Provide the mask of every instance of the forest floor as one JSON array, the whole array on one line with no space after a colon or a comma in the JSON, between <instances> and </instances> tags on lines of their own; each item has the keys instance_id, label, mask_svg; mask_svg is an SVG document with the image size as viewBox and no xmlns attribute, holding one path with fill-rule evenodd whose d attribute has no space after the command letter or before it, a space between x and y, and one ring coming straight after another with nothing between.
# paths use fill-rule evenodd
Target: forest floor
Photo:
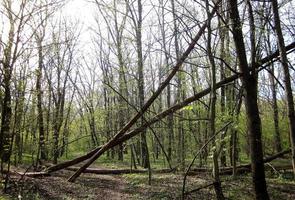
<instances>
[{"instance_id":1,"label":"forest floor","mask_svg":"<svg viewBox=\"0 0 295 200\"><path fill-rule=\"evenodd\" d=\"M4 195L0 193L0 200L13 199L31 200L44 199L53 200L66 199L111 200L148 199L152 200L161 199L180 199L180 196L182 187L183 175L179 174L153 174L152 179L152 185L148 185L148 174L105 175L84 174L77 179L75 183L71 183L67 182L68 177L74 172L63 170L49 176L37 178L22 177L15 174L11 176L12 183L8 189L8 194ZM229 176L222 176L222 188L227 199L234 199L249 200L254 198L251 185L251 177L247 175L243 175L233 179ZM288 180L283 177L267 178L268 186L268 190L272 199L277 200L281 199L288 200L295 199L295 180ZM201 173L200 175L188 177L188 183L187 185L188 191L211 183L212 181L209 174ZM186 199L215 199L213 187L211 186L198 191L186 196Z\"/></svg>"}]
</instances>

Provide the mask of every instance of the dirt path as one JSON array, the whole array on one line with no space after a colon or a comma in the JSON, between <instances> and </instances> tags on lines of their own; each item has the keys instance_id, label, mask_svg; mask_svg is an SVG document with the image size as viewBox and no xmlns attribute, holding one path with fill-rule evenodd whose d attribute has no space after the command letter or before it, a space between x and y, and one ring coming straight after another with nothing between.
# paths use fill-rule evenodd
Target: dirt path
<instances>
[{"instance_id":1,"label":"dirt path","mask_svg":"<svg viewBox=\"0 0 295 200\"><path fill-rule=\"evenodd\" d=\"M58 176L54 177L49 177L45 179L37 180L43 182L41 185L41 190L48 191L47 189L50 188L54 194L49 195L51 200L53 196L57 199L63 199L67 198L76 199L111 199L115 200L126 199L130 199L129 194L125 193L125 188L127 184L123 179L118 176L102 175L85 175L79 178L75 183L71 183L67 182L68 174L66 177L62 177ZM51 184L54 183L54 185Z\"/></svg>"},{"instance_id":2,"label":"dirt path","mask_svg":"<svg viewBox=\"0 0 295 200\"><path fill-rule=\"evenodd\" d=\"M19 182L20 176L11 176L14 181L14 185L16 185L19 187L12 187L10 193L14 196L18 196L24 199L48 199L52 200L69 199L74 199L105 200L119 200L130 199L131 195L129 194L127 189L128 183L124 179L119 176L113 175L94 175L90 174L82 175L75 183L71 183L66 180L73 172L63 171L61 172L55 173L51 176L39 178L32 178L26 177Z\"/></svg>"}]
</instances>

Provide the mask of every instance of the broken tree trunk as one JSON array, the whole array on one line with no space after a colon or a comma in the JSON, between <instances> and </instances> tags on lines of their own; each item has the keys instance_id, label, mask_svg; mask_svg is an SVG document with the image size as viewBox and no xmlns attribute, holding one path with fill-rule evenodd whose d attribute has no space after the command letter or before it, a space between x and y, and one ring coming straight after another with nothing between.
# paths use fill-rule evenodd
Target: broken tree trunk
<instances>
[{"instance_id":1,"label":"broken tree trunk","mask_svg":"<svg viewBox=\"0 0 295 200\"><path fill-rule=\"evenodd\" d=\"M265 170L265 171L269 171L273 170L277 171L282 170L288 170L292 169L292 165L276 165L272 166L266 165L264 166ZM251 171L251 167L238 167L237 170L237 174L241 174L250 173ZM228 169L220 171L220 174L223 175L231 175L232 173L232 169Z\"/></svg>"},{"instance_id":2,"label":"broken tree trunk","mask_svg":"<svg viewBox=\"0 0 295 200\"><path fill-rule=\"evenodd\" d=\"M123 174L148 173L148 170L146 169L104 169L90 168L86 168L83 173L91 173L95 174L104 175L110 174L112 175ZM170 173L175 171L175 169L160 169L156 170L152 170L153 173ZM70 168L66 168L66 170L72 171L76 171L80 168L78 167L68 167Z\"/></svg>"},{"instance_id":3,"label":"broken tree trunk","mask_svg":"<svg viewBox=\"0 0 295 200\"><path fill-rule=\"evenodd\" d=\"M270 162L278 158L280 158L286 155L287 154L291 153L291 149L287 149L269 157L263 159L263 162L266 163ZM237 166L237 173L242 173L251 172L251 163L247 164L245 164ZM212 171L208 168L195 168L194 170L193 168L189 174L190 175L194 175L201 172L207 172ZM232 167L222 167L224 168L220 168L220 174L225 175L232 174ZM292 168L292 166L290 165L277 165L279 166L274 166L274 168L279 170ZM273 169L272 167L268 166L267 165L265 169L268 170Z\"/></svg>"},{"instance_id":4,"label":"broken tree trunk","mask_svg":"<svg viewBox=\"0 0 295 200\"><path fill-rule=\"evenodd\" d=\"M17 172L17 174L23 175L31 177L35 177L46 176L50 175L50 173L54 171L59 171L55 169L64 169L72 171L75 171L79 169L79 167L64 167L67 165L72 162L70 161L69 161L47 168L52 170L50 170L39 172ZM145 170L141 170L121 169L105 169L87 168L84 172L84 173L105 174L114 174L135 173L145 173L149 171ZM287 150L282 151L272 156L268 157L264 159L264 163L267 163L284 156L287 154L291 153L291 149L287 149ZM245 165L241 165L237 166L238 172L241 173L250 172L251 168L251 164L243 164ZM208 168L195 168L190 171L188 175L195 175L199 173L212 171ZM224 168L220 168L220 173L224 175L227 174L231 174L232 170L232 167L222 167ZM158 170L153 170L154 173L169 173L174 172L177 170L175 169L160 169ZM279 166L274 166L275 170L280 170L292 168L292 166L286 165L281 165ZM78 157L81 159L85 159L85 155L84 157ZM266 169L270 169L273 167L266 167ZM76 160L78 159L73 159Z\"/></svg>"},{"instance_id":5,"label":"broken tree trunk","mask_svg":"<svg viewBox=\"0 0 295 200\"><path fill-rule=\"evenodd\" d=\"M116 145L122 143L117 143L117 141L121 139L119 138L122 136L135 124L137 120L143 116L143 115L148 109L169 83L170 81L178 71L191 52L194 48L198 41L201 37L205 30L207 26L207 25L205 22L196 35L193 39L186 51L184 52L182 56L177 62L177 63L173 69L167 77L161 84L157 90L154 93L147 101L142 107L140 111L108 142L99 150L78 170L70 177L68 181L70 182L74 182L76 178L78 178L83 171L89 166L101 155L107 150L109 149L116 143ZM211 19L215 13L217 8L217 6L215 6L213 10L210 14L208 19L206 20L211 20Z\"/></svg>"},{"instance_id":6,"label":"broken tree trunk","mask_svg":"<svg viewBox=\"0 0 295 200\"><path fill-rule=\"evenodd\" d=\"M159 121L170 114L176 112L176 111L201 98L210 93L210 88L207 88L186 99L182 102L175 105L160 113L152 118L151 120L140 127L135 129L131 131L119 138L119 140L115 143L114 143L112 147L131 138L139 133L151 125ZM90 158L103 147L101 146L100 146L95 149L82 156L76 158L72 160L66 161L62 163L49 167L46 171L49 173L57 171L74 165L84 161ZM261 68L258 70L262 70L266 66L262 67L262 66L270 62L271 62L279 56L279 51L275 51L274 53L270 55L265 57L255 64L255 68ZM237 74L229 77L217 83L216 84L216 89L217 89L239 78L242 74ZM295 47L295 42L294 42L286 46L286 50L290 52L294 51Z\"/></svg>"}]
</instances>

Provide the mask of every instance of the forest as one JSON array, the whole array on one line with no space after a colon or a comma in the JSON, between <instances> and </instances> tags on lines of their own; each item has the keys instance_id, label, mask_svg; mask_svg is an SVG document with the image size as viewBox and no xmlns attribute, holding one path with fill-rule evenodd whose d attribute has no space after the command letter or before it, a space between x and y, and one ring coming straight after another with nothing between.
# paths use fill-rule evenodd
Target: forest
<instances>
[{"instance_id":1,"label":"forest","mask_svg":"<svg viewBox=\"0 0 295 200\"><path fill-rule=\"evenodd\" d=\"M295 110L294 106L295 70L295 0L66 0L0 0L0 159L1 163L0 184L0 200L75 199L171 199L264 200L295 199Z\"/></svg>"}]
</instances>

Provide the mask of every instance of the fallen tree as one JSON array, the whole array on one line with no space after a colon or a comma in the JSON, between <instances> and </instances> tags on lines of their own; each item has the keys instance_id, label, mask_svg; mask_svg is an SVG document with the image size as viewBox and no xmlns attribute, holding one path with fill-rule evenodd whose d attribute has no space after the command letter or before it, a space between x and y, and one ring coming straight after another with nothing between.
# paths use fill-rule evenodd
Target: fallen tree
<instances>
[{"instance_id":1,"label":"fallen tree","mask_svg":"<svg viewBox=\"0 0 295 200\"><path fill-rule=\"evenodd\" d=\"M216 185L214 184L219 184L217 182L213 182L208 184L207 184L199 187L195 189L188 191L183 194L183 196L186 196L199 191L199 190L207 188Z\"/></svg>"},{"instance_id":2,"label":"fallen tree","mask_svg":"<svg viewBox=\"0 0 295 200\"><path fill-rule=\"evenodd\" d=\"M83 172L85 173L102 174L100 175L107 174L121 174L142 173L147 173L148 171L149 170L141 169L102 169L92 168L88 168ZM287 154L291 153L291 149L287 149L276 154L265 158L263 163L268 163L278 158L280 158L286 155ZM43 171L41 172L17 172L17 174L32 177L48 176L51 174L47 171ZM195 168L191 169L188 173L188 175L195 175L201 173L207 172L211 172L211 169L204 167L202 168ZM292 165L277 165L271 166L267 165L265 169L268 170L273 170L271 169L280 170L285 170L292 169ZM251 164L249 163L250 164L245 164L237 166L237 173L246 173L251 172ZM220 174L225 175L232 174L233 167L224 167L220 169ZM174 168L175 169L160 169L152 170L154 174L155 173L168 173L175 172L178 170ZM68 167L62 169L73 171L75 171L79 169L79 167ZM57 166L53 166L51 167L55 167Z\"/></svg>"},{"instance_id":3,"label":"fallen tree","mask_svg":"<svg viewBox=\"0 0 295 200\"><path fill-rule=\"evenodd\" d=\"M177 61L177 62L168 75L153 94L142 107L139 112L134 115L122 129L117 133L96 152L70 177L68 181L73 182L79 177L81 173L106 151L111 148L123 142L118 142L123 135L136 123L138 119L140 119L162 92L170 82L175 75L179 70L195 47L195 46L205 31L207 27L207 22L211 20L218 8L219 1L208 15L208 19L204 22L195 36L190 43L187 48L182 55Z\"/></svg>"},{"instance_id":4,"label":"fallen tree","mask_svg":"<svg viewBox=\"0 0 295 200\"><path fill-rule=\"evenodd\" d=\"M104 175L111 174L109 175L126 174L133 174L144 173L148 173L148 170L144 169L102 169L92 168L88 168L82 173L90 173ZM154 173L170 173L176 171L175 169L156 169L151 171ZM80 168L78 167L69 167L65 170L76 171Z\"/></svg>"},{"instance_id":5,"label":"fallen tree","mask_svg":"<svg viewBox=\"0 0 295 200\"><path fill-rule=\"evenodd\" d=\"M83 173L87 173L101 175L111 175L130 174L141 174L148 173L148 170L144 169L102 169L92 168L88 168L83 171ZM45 172L28 172L24 173L20 172L11 172L9 173L17 175L16 174L24 176L32 177L36 177L49 176L52 174ZM292 165L272 165L274 166L265 165L265 170L273 171L288 170L292 169ZM188 173L189 176L197 175L201 173L210 173L212 170L209 168L204 168L197 168L193 169L189 172ZM240 165L241 166L237 166L237 173L240 174L249 173L251 172L251 168L246 166ZM176 172L178 171L175 169L155 169L157 170L152 170L153 173L158 174L156 173L162 174ZM232 174L232 167L226 167L224 168L220 168L220 174L223 175L228 175ZM63 170L76 171L80 168L80 167L69 167L65 169Z\"/></svg>"},{"instance_id":6,"label":"fallen tree","mask_svg":"<svg viewBox=\"0 0 295 200\"><path fill-rule=\"evenodd\" d=\"M158 88L137 113L129 121L112 139L105 144L95 149L87 154L82 158L83 157L77 159L71 163L76 162L82 162L79 160L85 160L89 158L89 161L85 163L77 173L81 173L82 170L87 168L86 164L87 165L89 166L96 158L94 157L99 157L104 151L110 148L112 148L112 144L121 137L135 124L137 120L143 116L143 115L157 98L170 82L171 80L179 70L183 64L195 47L195 46L207 27L207 25L206 21L211 19L214 15L218 7L216 4L213 9L209 15L209 17L205 22L200 28L198 32L192 40L186 50L182 55L166 78L165 79L159 86ZM50 171L54 171L59 169L59 167L54 168L48 169ZM73 182L74 177L71 177L71 178Z\"/></svg>"},{"instance_id":7,"label":"fallen tree","mask_svg":"<svg viewBox=\"0 0 295 200\"><path fill-rule=\"evenodd\" d=\"M271 171L271 170L275 171L286 170L292 169L292 165L291 164L287 165L286 164L284 165L265 165L265 170L267 171ZM208 168L195 168L191 170L193 171L188 172L188 175L192 176L193 175L197 175L201 173L207 173L212 172L212 169ZM251 173L251 167L240 165L241 166L237 166L237 174ZM219 168L219 174L222 175L231 175L234 168L230 167Z\"/></svg>"},{"instance_id":8,"label":"fallen tree","mask_svg":"<svg viewBox=\"0 0 295 200\"><path fill-rule=\"evenodd\" d=\"M159 121L170 114L175 112L181 109L191 103L201 98L210 93L210 87L205 89L186 99L182 102L175 105L162 112L155 116L149 121L140 127L135 129L120 137L110 148L111 148L131 138L155 123ZM91 151L84 155L68 161L66 161L50 167L45 170L48 174L74 165L82 162L90 158L103 147L99 146ZM255 64L254 68L261 70L267 67L263 65L273 62L279 57L279 52L278 50L271 54L265 57ZM221 81L216 84L216 90L223 86L239 78L243 74L235 74ZM295 50L295 46L295 42L294 42L285 47L289 53Z\"/></svg>"},{"instance_id":9,"label":"fallen tree","mask_svg":"<svg viewBox=\"0 0 295 200\"><path fill-rule=\"evenodd\" d=\"M82 173L90 173L104 175L108 174L112 175L123 174L142 173L146 173L149 171L145 169L102 169L92 168L88 168ZM278 158L280 158L286 155L287 154L291 153L291 149L287 149L276 154L268 157L264 159L264 163L268 163ZM273 165L275 166L266 165L265 169L268 170L283 170L292 169L292 165ZM251 164L245 164L237 166L237 172L240 173L244 173L251 172ZM196 168L192 169L190 174L188 175L194 175L200 173L207 172L211 172L211 169L207 168L203 167L205 168ZM154 168L153 173L168 173L175 172L178 170L176 169L155 169ZM233 167L224 167L220 168L220 174L226 175L232 173ZM69 167L65 170L75 171L79 169L79 167Z\"/></svg>"},{"instance_id":10,"label":"fallen tree","mask_svg":"<svg viewBox=\"0 0 295 200\"><path fill-rule=\"evenodd\" d=\"M265 163L268 163L278 158L280 158L286 155L291 153L291 149L287 149L276 154L263 159L264 164ZM251 163L247 164L240 165L236 167L237 171L237 173L242 173L251 172ZM272 166L266 165L265 169L268 170L274 169L281 170L286 169L286 170L290 168L292 169L292 166L290 165L279 165L271 167ZM207 168L193 168L189 173L189 175L192 175L197 174L201 172L208 172L211 170ZM220 168L220 174L226 175L227 174L232 174L233 170L233 167L222 167L224 168Z\"/></svg>"}]
</instances>

